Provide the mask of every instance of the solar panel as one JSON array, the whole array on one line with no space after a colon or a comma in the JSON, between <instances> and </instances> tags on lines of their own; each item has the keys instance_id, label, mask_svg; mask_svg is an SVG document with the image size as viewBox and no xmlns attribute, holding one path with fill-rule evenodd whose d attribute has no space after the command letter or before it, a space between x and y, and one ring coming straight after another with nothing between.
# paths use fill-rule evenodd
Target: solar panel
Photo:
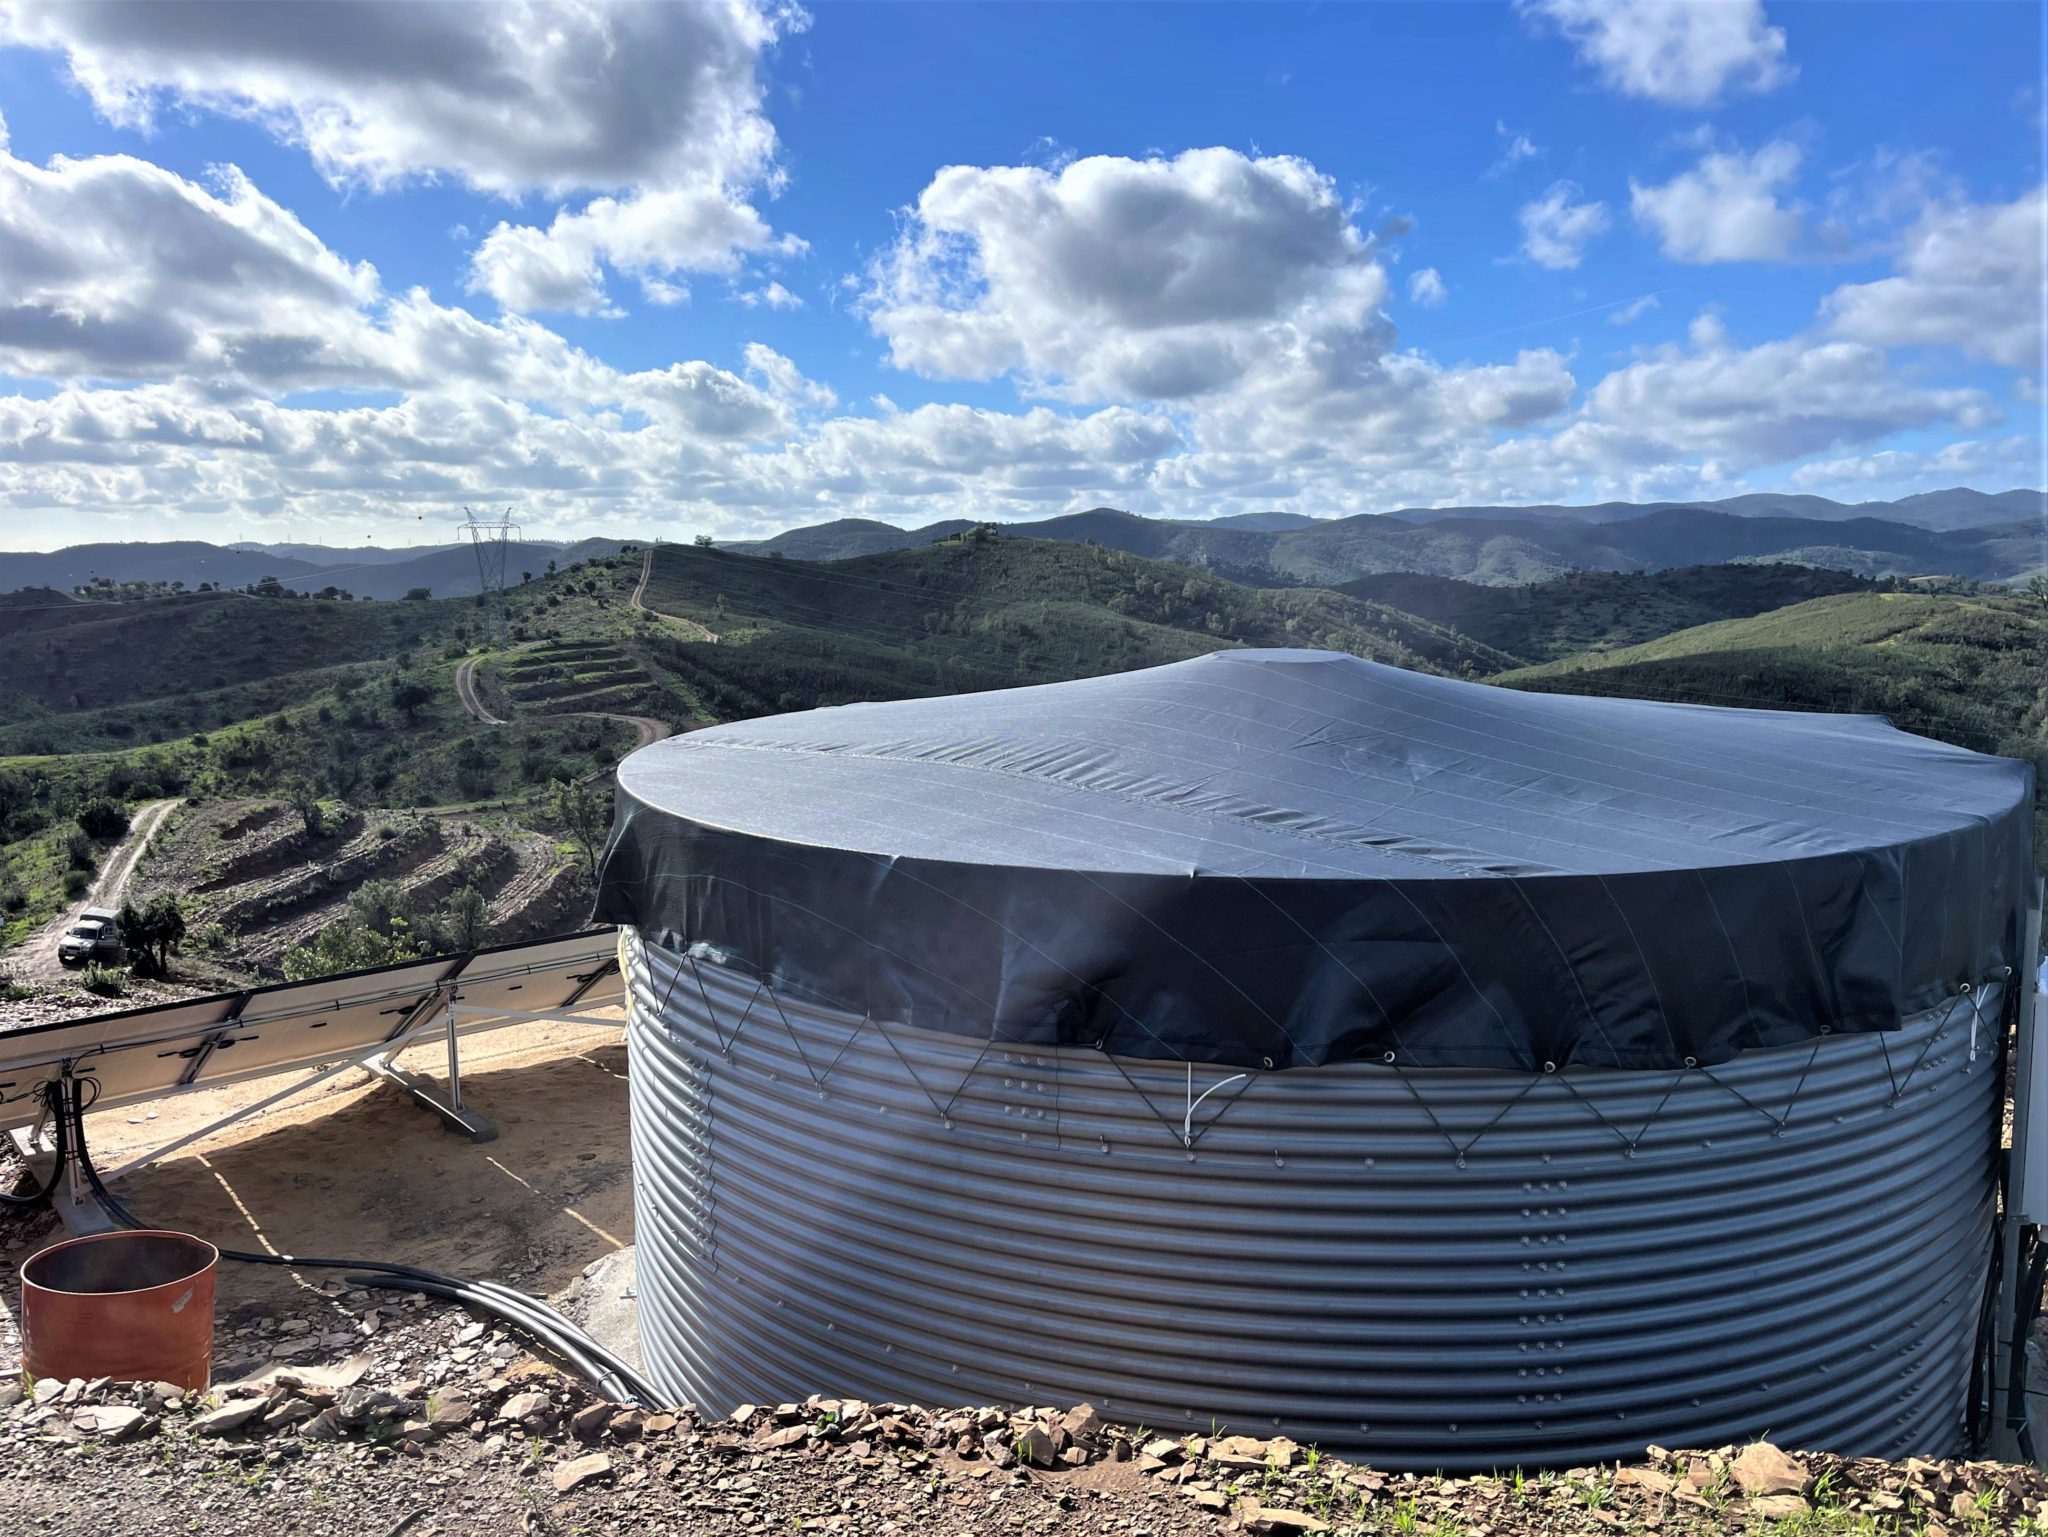
<instances>
[{"instance_id":1,"label":"solar panel","mask_svg":"<svg viewBox=\"0 0 2048 1537\"><path fill-rule=\"evenodd\" d=\"M626 995L617 962L615 930L601 930L216 995L71 1021L57 1021L0 1035L0 1131L32 1125L42 1109L29 1092L66 1069L99 1081L98 1106L107 1107L313 1067L364 1054L456 1009L457 1032L466 1034L519 1022L525 1015L623 1005Z\"/></svg>"}]
</instances>

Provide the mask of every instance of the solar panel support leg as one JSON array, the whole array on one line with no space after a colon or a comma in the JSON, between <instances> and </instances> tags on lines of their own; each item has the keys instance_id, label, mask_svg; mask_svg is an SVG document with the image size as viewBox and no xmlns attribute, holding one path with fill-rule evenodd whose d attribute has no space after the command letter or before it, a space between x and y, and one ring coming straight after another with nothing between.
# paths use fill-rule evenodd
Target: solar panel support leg
<instances>
[{"instance_id":1,"label":"solar panel support leg","mask_svg":"<svg viewBox=\"0 0 2048 1537\"><path fill-rule=\"evenodd\" d=\"M68 1234L74 1237L92 1236L117 1230L117 1222L90 1196L81 1191L78 1167L74 1161L51 1191L51 1207ZM10 1134L18 1155L38 1183L48 1179L55 1154L53 1149L38 1146L35 1132L16 1128Z\"/></svg>"},{"instance_id":2,"label":"solar panel support leg","mask_svg":"<svg viewBox=\"0 0 2048 1537\"><path fill-rule=\"evenodd\" d=\"M2004 1219L2001 1225L2000 1282L1995 1303L1988 1454L2002 1461L2018 1461L2022 1451L2014 1421L2025 1423L2025 1405L2013 1403L2009 1377L2014 1328L2021 1309L2019 1277L2022 1227L2048 1225L2048 992L2041 991L2036 976L2043 918L2042 891L2038 886L2024 922L2020 966L2008 985L2019 990L2020 1000L2013 1050L2012 1133L2008 1157ZM2022 1366L2021 1392L2025 1393L2026 1366Z\"/></svg>"},{"instance_id":3,"label":"solar panel support leg","mask_svg":"<svg viewBox=\"0 0 2048 1537\"><path fill-rule=\"evenodd\" d=\"M499 1131L492 1121L464 1107L461 1099L459 1053L459 1017L452 1005L446 1012L448 1082L445 1094L426 1076L398 1067L383 1055L366 1064L373 1072L406 1090L416 1104L437 1114L450 1128L461 1132L480 1143L495 1140Z\"/></svg>"}]
</instances>

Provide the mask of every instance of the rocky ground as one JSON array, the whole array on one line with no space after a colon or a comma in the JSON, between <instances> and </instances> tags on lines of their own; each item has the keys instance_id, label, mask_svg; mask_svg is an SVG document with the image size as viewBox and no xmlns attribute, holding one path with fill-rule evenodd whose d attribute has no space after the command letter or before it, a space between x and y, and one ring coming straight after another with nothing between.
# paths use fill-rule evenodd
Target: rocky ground
<instances>
[{"instance_id":1,"label":"rocky ground","mask_svg":"<svg viewBox=\"0 0 2048 1537\"><path fill-rule=\"evenodd\" d=\"M1769 1445L1653 1453L1644 1464L1500 1478L1430 1478L1382 1473L1287 1442L1231 1435L1160 1437L1106 1423L1091 1410L931 1410L826 1398L741 1408L726 1421L605 1403L499 1326L442 1303L362 1291L331 1280L304 1288L302 1307L235 1322L218 1339L219 1384L203 1395L152 1384L44 1380L0 1386L0 1532L349 1534L373 1537L467 1537L471 1534L750 1534L828 1532L986 1537L997 1532L1164 1537L1211 1533L1506 1537L1510 1534L1921 1534L1948 1537L2047 1532L2048 1482L2035 1470L1980 1463L1871 1463L1789 1453ZM9 1261L18 1262L48 1235L18 1231Z\"/></svg>"}]
</instances>

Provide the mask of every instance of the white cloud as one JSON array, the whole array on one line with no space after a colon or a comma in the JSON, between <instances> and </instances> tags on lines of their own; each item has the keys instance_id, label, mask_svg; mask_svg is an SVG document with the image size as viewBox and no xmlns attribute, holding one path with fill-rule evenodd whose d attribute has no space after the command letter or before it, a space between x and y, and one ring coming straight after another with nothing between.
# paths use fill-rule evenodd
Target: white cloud
<instances>
[{"instance_id":1,"label":"white cloud","mask_svg":"<svg viewBox=\"0 0 2048 1537\"><path fill-rule=\"evenodd\" d=\"M1410 278L1408 288L1410 300L1423 307L1431 308L1440 307L1448 298L1448 288L1434 267L1419 269Z\"/></svg>"},{"instance_id":2,"label":"white cloud","mask_svg":"<svg viewBox=\"0 0 2048 1537\"><path fill-rule=\"evenodd\" d=\"M1989 440L1960 440L1930 451L1888 450L1803 464L1788 477L1794 487L1847 500L1889 499L1933 487L1968 485L1991 491L2040 485L2042 447L2039 441L2017 435Z\"/></svg>"},{"instance_id":3,"label":"white cloud","mask_svg":"<svg viewBox=\"0 0 2048 1537\"><path fill-rule=\"evenodd\" d=\"M1792 78L1783 29L1766 24L1761 0L1517 0L1523 14L1551 26L1573 44L1582 62L1595 66L1606 84L1619 93L1681 107L1708 107L1729 91L1770 91Z\"/></svg>"},{"instance_id":4,"label":"white cloud","mask_svg":"<svg viewBox=\"0 0 2048 1537\"><path fill-rule=\"evenodd\" d=\"M1696 167L1659 186L1646 186L1631 180L1631 208L1637 222L1656 232L1664 256L1685 263L1787 260L1803 230L1800 209L1779 204L1779 194L1797 173L1801 157L1797 145L1778 139L1747 156L1723 152L1708 153Z\"/></svg>"},{"instance_id":5,"label":"white cloud","mask_svg":"<svg viewBox=\"0 0 2048 1537\"><path fill-rule=\"evenodd\" d=\"M355 539L395 517L448 517L466 501L514 501L535 533L691 527L733 537L833 516L1027 516L1104 503L1192 516L1283 505L1329 514L1418 504L1701 494L1810 457L1883 456L1889 435L1921 427L1982 433L1995 413L1984 395L1901 377L1875 342L1829 331L1741 348L1709 318L1686 345L1648 351L1583 391L1565 354L1534 347L1505 360L1444 363L1402 347L1386 309L1389 279L1373 240L1313 166L1210 151L1171 160L1078 162L1059 171L956 168L937 177L901 242L865 280L868 321L927 372L1004 376L1055 401L1007 410L943 403L843 415L832 390L772 347L748 343L730 368L698 358L621 371L518 313L486 320L416 289L392 294L369 264L348 262L236 171L203 186L122 155L34 164L0 153L0 370L58 384L52 399L0 396L0 506L15 528L74 531L89 513L104 536L208 535L207 516L234 514L236 533L276 528ZM1926 232L1909 242L1901 272L1957 282ZM308 390L377 392L350 406L305 404Z\"/></svg>"},{"instance_id":6,"label":"white cloud","mask_svg":"<svg viewBox=\"0 0 2048 1537\"><path fill-rule=\"evenodd\" d=\"M2043 343L2043 226L2048 217L2048 189L2038 187L2005 204L1952 203L1928 209L1905 234L1894 277L1837 288L1823 303L1823 310L1836 334L1886 346L1937 345L2012 368L2039 370Z\"/></svg>"},{"instance_id":7,"label":"white cloud","mask_svg":"<svg viewBox=\"0 0 2048 1537\"><path fill-rule=\"evenodd\" d=\"M762 307L779 310L794 310L803 308L804 300L777 281L770 281L759 287L740 291L736 296L741 304L748 308Z\"/></svg>"},{"instance_id":8,"label":"white cloud","mask_svg":"<svg viewBox=\"0 0 2048 1537\"><path fill-rule=\"evenodd\" d=\"M1487 176L1494 177L1507 173L1523 161L1540 156L1543 151L1526 134L1511 131L1503 121L1496 119L1496 134L1502 146L1499 156L1486 172Z\"/></svg>"},{"instance_id":9,"label":"white cloud","mask_svg":"<svg viewBox=\"0 0 2048 1537\"><path fill-rule=\"evenodd\" d=\"M204 188L144 161L125 156L54 160L42 168L0 149L0 369L23 376L163 378L194 370L283 381L324 373L344 383L365 368L345 323L380 295L375 269L337 257L292 214L231 168L220 173Z\"/></svg>"},{"instance_id":10,"label":"white cloud","mask_svg":"<svg viewBox=\"0 0 2048 1537\"><path fill-rule=\"evenodd\" d=\"M1606 376L1590 392L1581 422L1564 433L1602 442L1603 452L1624 457L1727 456L1749 466L1794 460L1812 453L1880 440L1893 432L1941 424L1976 429L1996 419L1994 406L1979 389L1932 389L1903 380L1880 349L1856 343L1800 337L1743 348L1732 345L1719 319L1704 315L1692 326L1689 347L1669 346Z\"/></svg>"},{"instance_id":11,"label":"white cloud","mask_svg":"<svg viewBox=\"0 0 2048 1537\"><path fill-rule=\"evenodd\" d=\"M1580 264L1584 245L1609 229L1610 221L1605 205L1597 201L1574 202L1582 190L1570 181L1554 182L1540 198L1522 206L1518 215L1523 235L1521 250L1530 259L1549 269L1573 269Z\"/></svg>"},{"instance_id":12,"label":"white cloud","mask_svg":"<svg viewBox=\"0 0 2048 1537\"><path fill-rule=\"evenodd\" d=\"M1636 298L1613 310L1608 316L1609 323L1616 325L1629 325L1650 311L1660 307L1659 295L1653 293Z\"/></svg>"},{"instance_id":13,"label":"white cloud","mask_svg":"<svg viewBox=\"0 0 2048 1537\"><path fill-rule=\"evenodd\" d=\"M925 188L900 240L871 273L862 308L897 365L928 376L985 379L1013 371L1076 399L1184 399L1229 387L1302 327L1355 330L1366 325L1386 295L1386 277L1329 179L1298 158L1250 158L1228 149L1204 149L1165 159L1086 158L1053 171L1038 167L947 167Z\"/></svg>"},{"instance_id":14,"label":"white cloud","mask_svg":"<svg viewBox=\"0 0 2048 1537\"><path fill-rule=\"evenodd\" d=\"M126 4L113 0L0 0L0 41L59 53L104 118L147 130L167 103L245 118L303 149L334 184L375 190L447 177L496 196L603 194L558 211L546 227L501 221L475 253L471 284L513 310L605 311L603 263L638 280L655 302L674 302L679 272L735 272L748 254L780 246L754 203L777 187L776 135L763 110L757 67L764 50L807 20L796 7L729 0L603 7L564 0L502 0L489 4L421 4L398 0L315 6L286 0L181 0L178 5Z\"/></svg>"},{"instance_id":15,"label":"white cloud","mask_svg":"<svg viewBox=\"0 0 2048 1537\"><path fill-rule=\"evenodd\" d=\"M469 290L488 293L509 311L603 313L611 308L601 264L639 279L644 298L669 305L688 296L678 277L685 272L736 273L746 254L772 249L791 255L803 249L801 242L776 238L759 214L714 184L645 190L624 200L599 196L577 211L561 209L546 229L500 221L479 245L472 259Z\"/></svg>"}]
</instances>

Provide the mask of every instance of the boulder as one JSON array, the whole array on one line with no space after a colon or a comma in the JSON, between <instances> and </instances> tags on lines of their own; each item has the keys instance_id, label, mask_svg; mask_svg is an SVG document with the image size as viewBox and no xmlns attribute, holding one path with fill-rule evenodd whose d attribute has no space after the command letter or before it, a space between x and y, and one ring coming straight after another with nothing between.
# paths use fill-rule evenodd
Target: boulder
<instances>
[{"instance_id":1,"label":"boulder","mask_svg":"<svg viewBox=\"0 0 2048 1537\"><path fill-rule=\"evenodd\" d=\"M1804 1464L1771 1443L1759 1441L1743 1447L1730 1464L1730 1474L1737 1487L1745 1494L1754 1497L1785 1495L1804 1495L1812 1481Z\"/></svg>"}]
</instances>

